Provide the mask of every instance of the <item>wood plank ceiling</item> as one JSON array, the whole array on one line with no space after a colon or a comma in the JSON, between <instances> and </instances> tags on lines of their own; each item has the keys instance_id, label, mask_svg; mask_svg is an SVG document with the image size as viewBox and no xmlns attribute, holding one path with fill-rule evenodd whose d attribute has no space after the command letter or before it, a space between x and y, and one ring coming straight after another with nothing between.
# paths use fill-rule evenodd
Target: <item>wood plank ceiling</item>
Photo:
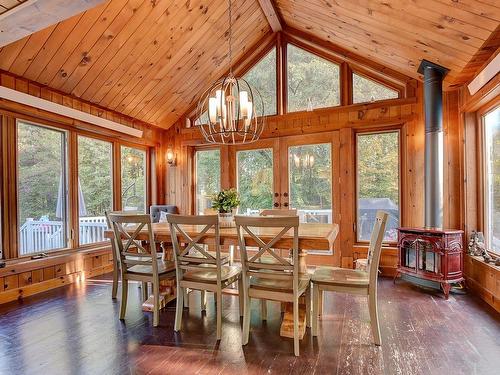
<instances>
[{"instance_id":1,"label":"wood plank ceiling","mask_svg":"<svg viewBox=\"0 0 500 375\"><path fill-rule=\"evenodd\" d=\"M0 0L0 14L7 12L9 10L14 8L22 3L26 1L27 0Z\"/></svg>"},{"instance_id":2,"label":"wood plank ceiling","mask_svg":"<svg viewBox=\"0 0 500 375\"><path fill-rule=\"evenodd\" d=\"M63 92L153 124L168 127L178 119L206 86L223 74L228 68L228 1L224 0L112 0L6 46L0 50L0 69L37 82ZM272 32L257 0L233 1L233 61L238 59L267 34Z\"/></svg>"},{"instance_id":3,"label":"wood plank ceiling","mask_svg":"<svg viewBox=\"0 0 500 375\"><path fill-rule=\"evenodd\" d=\"M276 5L280 14L287 26L308 33L387 66L412 77L418 78L416 71L422 59L426 59L451 69L447 78L447 84L459 85L468 81L471 77L470 73L477 65L468 65L475 56L475 62L481 65L499 46L500 1L495 0L329 0L276 0ZM479 58L485 54L489 55L484 59Z\"/></svg>"},{"instance_id":4,"label":"wood plank ceiling","mask_svg":"<svg viewBox=\"0 0 500 375\"><path fill-rule=\"evenodd\" d=\"M228 69L228 27L227 0L109 0L103 4L8 45L0 49L0 69L147 122L167 128L178 120L212 81L220 77ZM494 0L233 0L234 61L238 59L273 32L265 16L271 17L273 29L304 33L334 44L412 77L418 77L416 70L423 57L451 69L446 81L449 86L466 83L484 62L497 50L500 43L500 2ZM1 5L18 1L0 0Z\"/></svg>"}]
</instances>

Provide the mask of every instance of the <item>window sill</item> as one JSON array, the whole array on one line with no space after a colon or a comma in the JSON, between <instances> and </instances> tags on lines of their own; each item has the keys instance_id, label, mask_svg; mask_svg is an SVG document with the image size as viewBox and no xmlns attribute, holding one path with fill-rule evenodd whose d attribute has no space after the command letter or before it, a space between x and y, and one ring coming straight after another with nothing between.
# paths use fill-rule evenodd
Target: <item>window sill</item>
<instances>
[{"instance_id":1,"label":"window sill","mask_svg":"<svg viewBox=\"0 0 500 375\"><path fill-rule=\"evenodd\" d=\"M478 262L498 272L500 272L500 266L497 266L493 263L486 263L482 257L480 256L475 256L467 254L466 256L472 259L473 261ZM498 257L498 255L493 254L495 253L490 253L493 255Z\"/></svg>"}]
</instances>

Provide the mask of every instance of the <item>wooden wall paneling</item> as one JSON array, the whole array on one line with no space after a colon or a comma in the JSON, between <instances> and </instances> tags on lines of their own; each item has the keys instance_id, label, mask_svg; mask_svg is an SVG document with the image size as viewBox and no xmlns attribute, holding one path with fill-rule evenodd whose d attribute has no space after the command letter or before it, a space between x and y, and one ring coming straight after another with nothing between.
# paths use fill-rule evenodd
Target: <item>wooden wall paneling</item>
<instances>
[{"instance_id":1,"label":"wooden wall paneling","mask_svg":"<svg viewBox=\"0 0 500 375\"><path fill-rule=\"evenodd\" d=\"M32 277L32 283L35 284L43 281L43 269L33 269L35 270L31 271Z\"/></svg>"},{"instance_id":2,"label":"wooden wall paneling","mask_svg":"<svg viewBox=\"0 0 500 375\"><path fill-rule=\"evenodd\" d=\"M0 277L0 293L4 291L4 283L5 285L4 277Z\"/></svg>"},{"instance_id":3,"label":"wooden wall paneling","mask_svg":"<svg viewBox=\"0 0 500 375\"><path fill-rule=\"evenodd\" d=\"M9 290L18 288L19 284L19 282L18 275L9 275L4 277L4 290L7 291Z\"/></svg>"},{"instance_id":4,"label":"wooden wall paneling","mask_svg":"<svg viewBox=\"0 0 500 375\"><path fill-rule=\"evenodd\" d=\"M52 279L55 278L55 266L51 266L43 268L43 279L46 280Z\"/></svg>"},{"instance_id":5,"label":"wooden wall paneling","mask_svg":"<svg viewBox=\"0 0 500 375\"><path fill-rule=\"evenodd\" d=\"M340 227L341 261L341 266L345 268L353 268L353 249L355 238L355 233L354 229L355 221L354 211L356 194L354 181L355 179L353 166L354 164L354 148L355 142L353 129L346 128L340 130L339 136L340 144L340 186L342 186L340 204L340 210L341 214Z\"/></svg>"},{"instance_id":6,"label":"wooden wall paneling","mask_svg":"<svg viewBox=\"0 0 500 375\"><path fill-rule=\"evenodd\" d=\"M23 287L32 284L32 272L30 271L26 272L24 272L20 274L19 274L18 278L19 282L18 281L19 287Z\"/></svg>"},{"instance_id":7,"label":"wooden wall paneling","mask_svg":"<svg viewBox=\"0 0 500 375\"><path fill-rule=\"evenodd\" d=\"M464 155L464 178L463 182L464 188L464 198L465 202L464 225L465 233L467 239L473 230L482 230L482 202L478 199L482 195L480 191L482 176L477 157L480 153L477 126L477 119L474 113L461 113L464 129L464 146L465 150Z\"/></svg>"}]
</instances>

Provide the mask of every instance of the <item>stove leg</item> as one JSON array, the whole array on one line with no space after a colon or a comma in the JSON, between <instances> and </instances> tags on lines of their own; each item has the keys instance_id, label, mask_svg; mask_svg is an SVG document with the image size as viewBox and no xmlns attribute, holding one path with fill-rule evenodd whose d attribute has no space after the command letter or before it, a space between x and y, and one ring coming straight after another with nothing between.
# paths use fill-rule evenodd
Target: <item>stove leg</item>
<instances>
[{"instance_id":1,"label":"stove leg","mask_svg":"<svg viewBox=\"0 0 500 375\"><path fill-rule=\"evenodd\" d=\"M450 289L451 288L450 284L446 283L441 283L441 287L445 295L445 299L448 300Z\"/></svg>"},{"instance_id":2,"label":"stove leg","mask_svg":"<svg viewBox=\"0 0 500 375\"><path fill-rule=\"evenodd\" d=\"M401 275L399 274L401 273L397 272L393 279L393 283L395 286L396 283L396 279Z\"/></svg>"}]
</instances>

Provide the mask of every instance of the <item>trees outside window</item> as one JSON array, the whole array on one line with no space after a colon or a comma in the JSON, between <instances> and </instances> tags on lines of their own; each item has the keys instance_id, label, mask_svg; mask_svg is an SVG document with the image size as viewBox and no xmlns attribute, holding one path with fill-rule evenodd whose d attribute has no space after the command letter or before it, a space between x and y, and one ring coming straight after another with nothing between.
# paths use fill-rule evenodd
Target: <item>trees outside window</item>
<instances>
[{"instance_id":1,"label":"trees outside window","mask_svg":"<svg viewBox=\"0 0 500 375\"><path fill-rule=\"evenodd\" d=\"M287 74L288 92L287 94L288 112L311 110L318 108L331 107L340 105L340 70L338 65L293 45L288 43L287 48Z\"/></svg>"},{"instance_id":2,"label":"trees outside window","mask_svg":"<svg viewBox=\"0 0 500 375\"><path fill-rule=\"evenodd\" d=\"M146 212L146 201L147 197L146 190L147 186L146 181L146 151L126 146L121 146L121 190L122 209L134 211Z\"/></svg>"},{"instance_id":3,"label":"trees outside window","mask_svg":"<svg viewBox=\"0 0 500 375\"><path fill-rule=\"evenodd\" d=\"M24 255L63 248L67 247L67 171L66 132L47 127L21 122L17 123L17 158L18 178L17 185L19 228L19 255Z\"/></svg>"},{"instance_id":4,"label":"trees outside window","mask_svg":"<svg viewBox=\"0 0 500 375\"><path fill-rule=\"evenodd\" d=\"M389 99L395 99L399 97L399 92L395 90L363 76L353 73L353 83L352 81L353 88L353 104Z\"/></svg>"},{"instance_id":5,"label":"trees outside window","mask_svg":"<svg viewBox=\"0 0 500 375\"><path fill-rule=\"evenodd\" d=\"M484 116L484 146L485 174L485 227L487 247L491 250L500 253L500 107L497 108Z\"/></svg>"},{"instance_id":6,"label":"trees outside window","mask_svg":"<svg viewBox=\"0 0 500 375\"><path fill-rule=\"evenodd\" d=\"M240 195L240 201L239 212L242 214L251 214L263 209L271 209L273 206L273 149L259 149L255 150L237 151L237 189Z\"/></svg>"},{"instance_id":7,"label":"trees outside window","mask_svg":"<svg viewBox=\"0 0 500 375\"><path fill-rule=\"evenodd\" d=\"M377 210L383 210L389 213L389 218L384 239L388 241L396 241L400 215L399 208L399 131L390 131L392 132L357 134L357 187L358 191L357 202L357 237L359 241L369 241L375 220Z\"/></svg>"},{"instance_id":8,"label":"trees outside window","mask_svg":"<svg viewBox=\"0 0 500 375\"><path fill-rule=\"evenodd\" d=\"M112 210L113 204L113 185L112 162L112 144L108 142L82 136L78 136L78 177L79 228L79 241L81 245L104 241L104 231L107 226L105 216L105 211Z\"/></svg>"},{"instance_id":9,"label":"trees outside window","mask_svg":"<svg viewBox=\"0 0 500 375\"><path fill-rule=\"evenodd\" d=\"M196 179L195 183L196 195L196 212L200 215L204 214L204 210L211 207L211 196L221 190L221 177L220 172L221 168L220 159L220 150L216 149L217 150L200 150L195 153L195 169Z\"/></svg>"}]
</instances>

